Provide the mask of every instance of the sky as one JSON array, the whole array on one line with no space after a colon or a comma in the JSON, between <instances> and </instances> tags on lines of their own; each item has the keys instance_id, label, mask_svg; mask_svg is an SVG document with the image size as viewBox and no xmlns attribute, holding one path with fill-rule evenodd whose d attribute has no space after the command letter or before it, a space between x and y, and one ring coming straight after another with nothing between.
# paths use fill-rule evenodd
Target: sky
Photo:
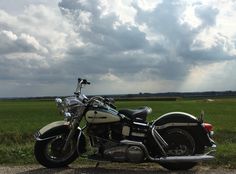
<instances>
[{"instance_id":1,"label":"sky","mask_svg":"<svg viewBox=\"0 0 236 174\"><path fill-rule=\"evenodd\" d=\"M236 1L224 0L134 0L89 0L23 0L19 1L9 0L0 2L0 97L60 96L73 94L78 77L85 78L92 83L84 89L84 93L96 95L103 94L121 94L145 92L155 93L160 92L182 92L236 90Z\"/></svg>"}]
</instances>

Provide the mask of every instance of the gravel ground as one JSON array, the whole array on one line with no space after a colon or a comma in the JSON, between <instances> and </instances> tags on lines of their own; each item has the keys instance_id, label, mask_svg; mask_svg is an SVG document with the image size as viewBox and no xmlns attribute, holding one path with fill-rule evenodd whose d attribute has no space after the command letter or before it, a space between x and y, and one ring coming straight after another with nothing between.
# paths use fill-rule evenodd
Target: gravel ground
<instances>
[{"instance_id":1,"label":"gravel ground","mask_svg":"<svg viewBox=\"0 0 236 174\"><path fill-rule=\"evenodd\" d=\"M171 172L164 169L160 167L161 168L140 168L134 169L136 168L128 169L119 167L118 169L114 168L99 166L98 168L92 167L78 167L77 165L71 166L67 168L55 169L46 169L39 165L27 165L23 166L0 166L0 174L109 174L137 174L135 173L144 174L157 174L155 173L162 174L173 173L173 174L177 173L190 174L207 174L218 173L227 174L231 173L232 174L236 174L236 169L231 170L222 168L212 169L208 167L196 167L189 171Z\"/></svg>"}]
</instances>

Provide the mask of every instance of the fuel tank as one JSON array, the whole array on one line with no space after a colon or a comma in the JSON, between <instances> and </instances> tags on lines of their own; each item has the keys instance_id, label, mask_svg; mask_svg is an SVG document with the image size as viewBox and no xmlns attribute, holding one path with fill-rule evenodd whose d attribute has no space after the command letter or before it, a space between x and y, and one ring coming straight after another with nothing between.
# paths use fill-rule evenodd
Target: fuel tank
<instances>
[{"instance_id":1,"label":"fuel tank","mask_svg":"<svg viewBox=\"0 0 236 174\"><path fill-rule=\"evenodd\" d=\"M92 107L86 112L85 117L87 122L90 123L94 124L107 123L119 122L121 119L121 118L118 113L119 112L109 107Z\"/></svg>"}]
</instances>

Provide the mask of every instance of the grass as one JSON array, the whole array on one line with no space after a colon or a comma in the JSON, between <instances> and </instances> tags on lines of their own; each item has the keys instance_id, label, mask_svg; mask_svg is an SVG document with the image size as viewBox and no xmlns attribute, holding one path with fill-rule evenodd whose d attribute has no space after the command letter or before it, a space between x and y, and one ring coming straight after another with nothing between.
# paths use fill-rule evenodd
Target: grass
<instances>
[{"instance_id":1,"label":"grass","mask_svg":"<svg viewBox=\"0 0 236 174\"><path fill-rule=\"evenodd\" d=\"M14 101L0 101L0 164L23 164L36 163L33 156L33 135L38 129L51 122L64 119L58 113L55 105L53 101L23 100L18 100ZM149 122L168 112L177 111L187 112L196 116L200 115L201 110L205 110L205 121L214 124L215 138L218 146L215 161L208 163L213 166L218 165L225 166L231 168L236 168L236 106L236 99L217 99L212 102L208 102L205 100L189 100L167 101L120 101L116 103L118 108L136 108L142 106L150 106L153 110L152 114L148 118Z\"/></svg>"}]
</instances>

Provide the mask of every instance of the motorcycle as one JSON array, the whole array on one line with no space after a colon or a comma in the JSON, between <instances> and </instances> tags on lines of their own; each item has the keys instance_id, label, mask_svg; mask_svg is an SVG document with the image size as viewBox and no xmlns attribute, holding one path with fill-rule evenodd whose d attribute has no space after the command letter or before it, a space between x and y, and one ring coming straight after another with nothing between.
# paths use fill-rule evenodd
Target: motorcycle
<instances>
[{"instance_id":1,"label":"motorcycle","mask_svg":"<svg viewBox=\"0 0 236 174\"><path fill-rule=\"evenodd\" d=\"M99 96L88 98L80 91L85 86L91 84L85 79L78 79L75 95L71 97L66 97L63 101L60 97L55 100L60 113L64 115L64 120L51 123L40 129L35 135L36 142L34 148L35 159L42 165L48 168L55 168L67 166L71 163L78 157L84 157L98 161L125 162L133 163L152 162L156 162L165 168L172 170L186 170L195 166L198 162L211 160L215 157L209 154L215 151L216 145L212 138L213 134L213 126L208 123L204 123L202 113L201 118L197 118L190 114L182 112L171 112L163 115L151 122L147 122L146 118L153 110L148 106L136 109L125 109L117 110L112 99L106 98Z\"/></svg>"}]
</instances>

